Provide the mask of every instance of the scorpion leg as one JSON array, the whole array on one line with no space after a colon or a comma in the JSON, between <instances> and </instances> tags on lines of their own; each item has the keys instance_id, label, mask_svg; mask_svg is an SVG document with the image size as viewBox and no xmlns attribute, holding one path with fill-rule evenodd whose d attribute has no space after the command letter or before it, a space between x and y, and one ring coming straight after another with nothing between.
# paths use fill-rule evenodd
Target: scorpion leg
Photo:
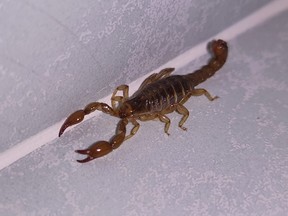
<instances>
[{"instance_id":1,"label":"scorpion leg","mask_svg":"<svg viewBox=\"0 0 288 216\"><path fill-rule=\"evenodd\" d=\"M135 135L140 127L140 124L134 119L130 119L130 121L133 125L133 128L131 130L129 135L125 137L125 141L126 140L130 138Z\"/></svg>"},{"instance_id":2,"label":"scorpion leg","mask_svg":"<svg viewBox=\"0 0 288 216\"><path fill-rule=\"evenodd\" d=\"M75 124L77 124L81 122L84 118L84 116L89 114L94 111L97 110L101 111L107 114L109 114L113 116L116 116L116 114L114 110L108 105L104 103L94 102L92 102L85 107L84 110L79 110L71 114L65 121L61 127L59 131L59 136L58 134L59 138L67 128Z\"/></svg>"},{"instance_id":3,"label":"scorpion leg","mask_svg":"<svg viewBox=\"0 0 288 216\"><path fill-rule=\"evenodd\" d=\"M129 86L127 85L121 85L117 87L114 91L111 97L111 104L113 109L116 109L117 105L116 103L123 103L125 99L128 99L129 95ZM117 96L115 95L119 92L117 91L121 91L123 92L123 96Z\"/></svg>"},{"instance_id":4,"label":"scorpion leg","mask_svg":"<svg viewBox=\"0 0 288 216\"><path fill-rule=\"evenodd\" d=\"M166 110L162 111L161 113L145 114L138 116L138 119L142 121L156 120L160 120L161 122L165 123L164 130L164 131L167 135L171 135L168 132L170 125L170 119L165 115L164 114L172 112L174 110L174 106L172 106Z\"/></svg>"},{"instance_id":5,"label":"scorpion leg","mask_svg":"<svg viewBox=\"0 0 288 216\"><path fill-rule=\"evenodd\" d=\"M154 73L147 77L142 83L139 88L139 90L146 86L147 85L156 81L164 78L169 76L175 69L176 68L164 68L166 69L162 69L159 73Z\"/></svg>"},{"instance_id":6,"label":"scorpion leg","mask_svg":"<svg viewBox=\"0 0 288 216\"><path fill-rule=\"evenodd\" d=\"M138 117L139 120L144 121L155 120L159 120L158 115L154 113L150 114L143 114L139 116Z\"/></svg>"},{"instance_id":7,"label":"scorpion leg","mask_svg":"<svg viewBox=\"0 0 288 216\"><path fill-rule=\"evenodd\" d=\"M204 89L194 89L191 91L191 95L194 96L200 96L204 94L210 101L212 101L220 97L217 97L219 96L212 97L210 93L208 91Z\"/></svg>"},{"instance_id":8,"label":"scorpion leg","mask_svg":"<svg viewBox=\"0 0 288 216\"><path fill-rule=\"evenodd\" d=\"M183 115L183 116L179 123L179 127L183 129L183 130L187 130L187 128L183 127L183 125L186 121L189 116L189 112L186 107L185 108L183 104L192 96L200 96L204 94L210 101L212 101L220 97L217 96L213 97L211 95L207 90L203 89L194 89L184 97L177 105L176 110L178 113Z\"/></svg>"},{"instance_id":9,"label":"scorpion leg","mask_svg":"<svg viewBox=\"0 0 288 216\"><path fill-rule=\"evenodd\" d=\"M170 135L168 132L170 125L170 120L167 116L162 114L158 114L159 120L164 123L165 123L164 130L164 132L168 135Z\"/></svg>"},{"instance_id":10,"label":"scorpion leg","mask_svg":"<svg viewBox=\"0 0 288 216\"><path fill-rule=\"evenodd\" d=\"M188 129L185 127L183 127L183 125L189 116L189 112L185 106L180 103L178 105L177 103L176 110L179 114L183 115L179 123L179 127L184 130L186 131Z\"/></svg>"}]
</instances>

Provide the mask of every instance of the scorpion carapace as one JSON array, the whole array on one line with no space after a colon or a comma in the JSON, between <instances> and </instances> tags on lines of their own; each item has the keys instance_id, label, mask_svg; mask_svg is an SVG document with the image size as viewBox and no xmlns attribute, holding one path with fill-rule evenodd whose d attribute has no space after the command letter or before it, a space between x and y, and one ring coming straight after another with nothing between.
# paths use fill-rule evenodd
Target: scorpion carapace
<instances>
[{"instance_id":1,"label":"scorpion carapace","mask_svg":"<svg viewBox=\"0 0 288 216\"><path fill-rule=\"evenodd\" d=\"M79 110L71 114L66 120L60 129L59 133L59 137L62 135L66 128L82 121L86 115L96 110L98 110L110 115L120 118L115 134L110 141L99 141L93 144L88 148L84 150L78 150L75 152L82 154L89 156L82 160L77 161L83 163L90 161L96 158L101 157L111 152L122 144L124 140L132 137L138 130L140 126L138 121L145 121L157 119L164 123L164 132L169 135L168 131L170 124L170 120L166 114L177 111L182 117L178 125L181 129L186 130L183 126L189 115L189 112L183 104L192 96L198 96L205 95L211 101L219 97L212 97L207 90L200 88L195 89L196 86L215 74L225 63L228 55L228 47L225 41L221 40L211 41L212 57L208 63L200 69L192 73L185 75L170 75L174 70L174 68L167 68L162 70L158 73L155 73L146 78L135 93L130 98L128 94L129 87L126 85L121 85L116 88L111 97L111 106L104 103L97 102L93 102L87 105L83 110ZM126 134L126 125L131 122L133 126L128 136ZM122 91L123 96L117 96L118 91Z\"/></svg>"}]
</instances>

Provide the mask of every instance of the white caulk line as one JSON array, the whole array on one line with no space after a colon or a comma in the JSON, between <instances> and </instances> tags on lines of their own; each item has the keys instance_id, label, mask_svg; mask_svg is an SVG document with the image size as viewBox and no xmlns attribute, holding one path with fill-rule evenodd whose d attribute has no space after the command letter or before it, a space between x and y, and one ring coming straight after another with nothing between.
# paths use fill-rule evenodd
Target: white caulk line
<instances>
[{"instance_id":1,"label":"white caulk line","mask_svg":"<svg viewBox=\"0 0 288 216\"><path fill-rule=\"evenodd\" d=\"M258 25L288 9L288 0L275 0L261 8L252 14L243 19L230 27L224 30L210 39L196 46L182 54L158 68L149 74L158 72L162 69L168 67L174 67L177 69L183 67L195 59L201 56L206 53L206 49L207 43L214 39L218 39L220 38L228 41L244 33L250 29ZM25 156L44 145L52 141L57 137L58 131L65 119L64 119L59 122L53 125L33 136L25 140L5 151L0 154L0 170L10 165L21 158ZM134 92L144 79L148 76L146 75L134 81L130 85L130 91ZM95 112L84 118L87 120L100 114L100 112ZM111 95L99 100L105 103L109 103Z\"/></svg>"}]
</instances>

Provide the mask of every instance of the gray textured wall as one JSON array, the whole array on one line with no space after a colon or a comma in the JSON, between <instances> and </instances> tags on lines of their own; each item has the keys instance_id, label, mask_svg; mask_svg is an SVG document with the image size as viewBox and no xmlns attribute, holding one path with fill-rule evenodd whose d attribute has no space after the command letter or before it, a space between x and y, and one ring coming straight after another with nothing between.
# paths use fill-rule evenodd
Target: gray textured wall
<instances>
[{"instance_id":1,"label":"gray textured wall","mask_svg":"<svg viewBox=\"0 0 288 216\"><path fill-rule=\"evenodd\" d=\"M288 211L288 120L287 116L288 104L287 96L288 90L287 56L288 44L288 0L271 1L263 10L258 10L243 21L221 32L220 37L228 41L229 49L228 61L217 74L199 86L208 90L211 94L221 96L218 100L211 102L204 97L193 97L185 104L191 115L185 123L187 133L176 127L181 117L176 113L167 116L171 119L170 137L163 132L163 123L155 121L140 122L141 127L136 135L110 154L84 165L75 161L85 157L75 153L75 149L84 149L97 140L108 140L114 133L118 119L104 114L87 120L63 136L48 143L46 138L50 135L55 139L57 124L52 124L91 100L97 99L110 93L114 86L123 82L128 82L165 62L186 49L190 50L167 64L178 65L177 73L186 73L200 67L209 57L208 53L195 60L194 52L198 54L198 48L189 48L194 45L217 29L213 22L223 26L232 22L228 18L218 22L213 18L232 13L223 1L221 7L215 6L220 13L204 13L206 18L204 28L196 30L196 22L202 20L194 14L195 23L190 26L191 18L176 22L191 32L180 33L179 40L184 44L176 46L177 41L173 36L173 32L180 32L174 24L168 38L160 38L160 32L149 33L148 22L144 33L122 32L126 39L135 36L135 43L144 43L143 47L134 45L127 48L129 55L121 55L125 50L124 42L112 44L113 48L105 49L110 43L104 37L100 50L91 51L99 39L89 38L87 45L77 38L81 35L72 27L75 36L68 34L50 17L26 5L16 13L16 1L4 2L0 0L1 56L1 104L1 139L11 140L1 147L6 148L24 137L34 133L51 124L54 132L47 130L11 149L0 154L0 181L0 216L11 216L57 215L66 216L93 215L102 216L141 216L145 215L162 216L188 215L211 216L226 215L241 216L252 215L285 216ZM9 22L9 16L26 16L27 8L44 19L30 19L22 29L1 23ZM78 6L76 14L61 23L80 25L74 20L81 11ZM168 23L185 14L179 8L177 14L166 19ZM32 146L43 139L47 144L36 150ZM7 118L14 132L12 136L3 122ZM27 155L9 166L7 158L16 159L20 155ZM61 8L71 12L71 3L51 8ZM122 33L117 30L108 37L115 38ZM190 10L196 11L197 2L191 2ZM247 9L235 5L243 15ZM120 5L115 5L116 11L111 10L110 15L119 11ZM32 116L30 109L34 107L37 116ZM166 13L164 5L157 14ZM33 40L27 35L37 31ZM157 49L152 49L158 41L162 42ZM40 38L48 38L42 47ZM46 29L44 34L38 33L42 28ZM108 58L119 59L108 63ZM100 60L109 55L105 63ZM166 49L168 55L160 54ZM154 14L154 25L158 24ZM95 30L92 35L98 38ZM185 65L177 64L183 60ZM96 58L89 57L91 52ZM63 17L63 13L54 17ZM109 25L103 21L103 27ZM45 34L50 28L51 34ZM187 59L187 53L193 57ZM17 134L23 128L27 130ZM210 4L203 4L203 9ZM45 6L47 12L51 7ZM65 45L68 50L65 56Z\"/></svg>"},{"instance_id":2,"label":"gray textured wall","mask_svg":"<svg viewBox=\"0 0 288 216\"><path fill-rule=\"evenodd\" d=\"M265 4L269 0L243 0L239 1L219 0L185 0L175 1L171 0L127 1L57 0L0 0L0 7L0 142L0 149L3 150L44 129L65 117L73 111L82 107L89 102L97 100L109 94L119 84L128 83L152 70L200 42L210 37Z\"/></svg>"}]
</instances>

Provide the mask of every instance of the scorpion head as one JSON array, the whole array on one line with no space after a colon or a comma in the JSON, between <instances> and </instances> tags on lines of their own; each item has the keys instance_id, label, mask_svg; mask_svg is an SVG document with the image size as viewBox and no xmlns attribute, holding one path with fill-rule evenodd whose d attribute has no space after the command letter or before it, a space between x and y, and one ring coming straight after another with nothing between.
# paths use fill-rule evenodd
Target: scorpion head
<instances>
[{"instance_id":1,"label":"scorpion head","mask_svg":"<svg viewBox=\"0 0 288 216\"><path fill-rule=\"evenodd\" d=\"M119 110L119 116L121 119L132 116L133 115L133 111L132 107L129 103L125 102L124 103L120 105Z\"/></svg>"}]
</instances>

